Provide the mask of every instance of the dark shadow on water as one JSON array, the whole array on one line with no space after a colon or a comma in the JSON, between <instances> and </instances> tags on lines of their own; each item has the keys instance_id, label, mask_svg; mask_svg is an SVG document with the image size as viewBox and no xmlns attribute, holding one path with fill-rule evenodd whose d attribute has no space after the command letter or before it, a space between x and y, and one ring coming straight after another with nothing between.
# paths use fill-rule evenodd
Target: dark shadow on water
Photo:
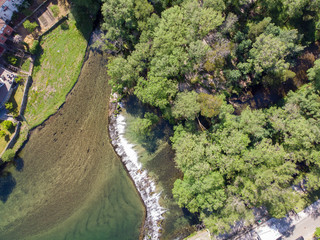
<instances>
[{"instance_id":1,"label":"dark shadow on water","mask_svg":"<svg viewBox=\"0 0 320 240\"><path fill-rule=\"evenodd\" d=\"M168 140L170 135L168 134L173 131L172 130L171 127L168 122L169 121L161 120L157 125L155 129L154 128L150 135L142 138L140 140L141 145L147 150L150 154L155 152L158 149L160 140Z\"/></svg>"},{"instance_id":2,"label":"dark shadow on water","mask_svg":"<svg viewBox=\"0 0 320 240\"><path fill-rule=\"evenodd\" d=\"M147 150L150 154L155 152L159 146L159 141L162 140L168 141L170 136L174 133L172 131L172 127L167 120L160 119L156 126L153 127L151 132L150 135L146 136L137 137L138 142ZM147 105L142 103L139 99L135 96L130 95L124 102L124 106L126 110L126 112L136 118L139 117L139 118L143 118L145 113L148 112L156 113L154 109ZM160 117L158 113L158 117Z\"/></svg>"},{"instance_id":3,"label":"dark shadow on water","mask_svg":"<svg viewBox=\"0 0 320 240\"><path fill-rule=\"evenodd\" d=\"M144 105L136 96L132 95L130 95L125 101L125 106L127 113L135 117L143 117L145 113L147 110L147 106Z\"/></svg>"},{"instance_id":4,"label":"dark shadow on water","mask_svg":"<svg viewBox=\"0 0 320 240\"><path fill-rule=\"evenodd\" d=\"M9 196L15 187L16 185L16 181L10 172L8 172L4 171L0 173L0 200L5 203L8 199Z\"/></svg>"},{"instance_id":5,"label":"dark shadow on water","mask_svg":"<svg viewBox=\"0 0 320 240\"><path fill-rule=\"evenodd\" d=\"M17 159L16 157L14 161L14 165L16 169L16 170L20 172L23 171L24 163L23 159L19 157L17 157Z\"/></svg>"}]
</instances>

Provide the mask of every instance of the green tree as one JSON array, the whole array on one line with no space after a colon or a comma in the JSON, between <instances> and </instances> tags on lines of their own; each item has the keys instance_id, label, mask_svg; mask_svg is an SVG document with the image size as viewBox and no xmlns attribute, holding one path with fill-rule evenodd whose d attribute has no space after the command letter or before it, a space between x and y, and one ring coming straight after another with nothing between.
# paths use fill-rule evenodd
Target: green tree
<instances>
[{"instance_id":1,"label":"green tree","mask_svg":"<svg viewBox=\"0 0 320 240\"><path fill-rule=\"evenodd\" d=\"M314 233L314 237L318 239L319 237L320 239L320 227L317 227L315 232Z\"/></svg>"},{"instance_id":2,"label":"green tree","mask_svg":"<svg viewBox=\"0 0 320 240\"><path fill-rule=\"evenodd\" d=\"M41 50L41 46L39 41L37 40L36 39L33 43L32 47L30 49L30 53L34 55L36 55L40 54Z\"/></svg>"},{"instance_id":3,"label":"green tree","mask_svg":"<svg viewBox=\"0 0 320 240\"><path fill-rule=\"evenodd\" d=\"M5 108L9 111L12 111L13 109L13 103L12 102L8 102L5 104Z\"/></svg>"},{"instance_id":4,"label":"green tree","mask_svg":"<svg viewBox=\"0 0 320 240\"><path fill-rule=\"evenodd\" d=\"M5 151L1 158L4 162L9 162L13 160L15 156L15 151L13 149L9 149Z\"/></svg>"},{"instance_id":5,"label":"green tree","mask_svg":"<svg viewBox=\"0 0 320 240\"><path fill-rule=\"evenodd\" d=\"M159 108L164 109L174 97L176 95L177 89L177 85L176 81L161 77L154 77L152 76L148 78L150 79L145 79L141 77L138 79L138 83L136 87L135 88L135 93L138 98L143 102Z\"/></svg>"},{"instance_id":6,"label":"green tree","mask_svg":"<svg viewBox=\"0 0 320 240\"><path fill-rule=\"evenodd\" d=\"M21 84L23 82L23 78L21 76L17 76L15 79L15 81L17 84Z\"/></svg>"},{"instance_id":7,"label":"green tree","mask_svg":"<svg viewBox=\"0 0 320 240\"><path fill-rule=\"evenodd\" d=\"M210 118L216 116L220 113L220 108L223 102L223 100L221 97L204 93L200 93L197 100L200 104L201 115Z\"/></svg>"},{"instance_id":8,"label":"green tree","mask_svg":"<svg viewBox=\"0 0 320 240\"><path fill-rule=\"evenodd\" d=\"M256 74L260 75L265 72L268 73L272 73L276 75L282 75L284 71L288 69L290 65L285 60L285 58L289 53L287 49L286 43L281 41L279 38L272 36L274 35L269 35L261 34L253 45L253 47L250 51L250 59Z\"/></svg>"},{"instance_id":9,"label":"green tree","mask_svg":"<svg viewBox=\"0 0 320 240\"><path fill-rule=\"evenodd\" d=\"M102 26L102 29L106 31L105 38L109 40L117 47L121 49L124 45L125 48L131 47L129 46L137 41L134 35L137 29L137 21L134 14L134 0L105 0L103 4L101 9L104 19Z\"/></svg>"},{"instance_id":10,"label":"green tree","mask_svg":"<svg viewBox=\"0 0 320 240\"><path fill-rule=\"evenodd\" d=\"M173 193L174 196L177 200L180 207L186 207L193 213L201 211L207 211L211 212L220 208L224 206L224 203L227 197L223 188L224 184L224 180L222 176L217 172L213 172L209 174L196 179L190 178L186 174L183 180L178 179L174 184Z\"/></svg>"},{"instance_id":11,"label":"green tree","mask_svg":"<svg viewBox=\"0 0 320 240\"><path fill-rule=\"evenodd\" d=\"M2 137L6 136L6 132L4 130L0 130L0 137Z\"/></svg>"},{"instance_id":12,"label":"green tree","mask_svg":"<svg viewBox=\"0 0 320 240\"><path fill-rule=\"evenodd\" d=\"M144 118L137 118L133 123L133 131L141 137L149 136L151 132L152 128L159 120L158 116L152 113L147 112L147 113L144 114Z\"/></svg>"},{"instance_id":13,"label":"green tree","mask_svg":"<svg viewBox=\"0 0 320 240\"><path fill-rule=\"evenodd\" d=\"M4 120L1 124L2 125L4 129L9 130L11 130L13 126L13 123L12 122L8 120Z\"/></svg>"},{"instance_id":14,"label":"green tree","mask_svg":"<svg viewBox=\"0 0 320 240\"><path fill-rule=\"evenodd\" d=\"M52 12L54 16L54 17L58 17L60 12L60 10L58 6L56 5L52 5L50 8L50 9Z\"/></svg>"},{"instance_id":15,"label":"green tree","mask_svg":"<svg viewBox=\"0 0 320 240\"><path fill-rule=\"evenodd\" d=\"M15 56L13 56L10 55L8 56L7 57L8 64L9 63L12 65L16 65L18 60Z\"/></svg>"},{"instance_id":16,"label":"green tree","mask_svg":"<svg viewBox=\"0 0 320 240\"><path fill-rule=\"evenodd\" d=\"M136 73L132 67L128 62L126 59L121 56L117 56L119 57L112 58L109 60L108 67L108 74L110 77L110 84L112 87L113 92L123 93L124 88L130 88L134 86L134 83L137 77L138 77Z\"/></svg>"},{"instance_id":17,"label":"green tree","mask_svg":"<svg viewBox=\"0 0 320 240\"><path fill-rule=\"evenodd\" d=\"M137 18L138 27L140 31L147 30L148 28L148 27L147 23L148 19L154 10L153 6L146 0L135 0L134 13L136 20Z\"/></svg>"},{"instance_id":18,"label":"green tree","mask_svg":"<svg viewBox=\"0 0 320 240\"><path fill-rule=\"evenodd\" d=\"M175 118L182 118L190 120L192 120L196 118L200 111L200 105L197 101L198 95L196 92L192 91L190 92L182 92L178 93L172 109L172 113Z\"/></svg>"},{"instance_id":19,"label":"green tree","mask_svg":"<svg viewBox=\"0 0 320 240\"><path fill-rule=\"evenodd\" d=\"M309 80L313 82L314 85L317 90L320 90L320 59L319 59L314 62L314 66L307 71L308 76Z\"/></svg>"},{"instance_id":20,"label":"green tree","mask_svg":"<svg viewBox=\"0 0 320 240\"><path fill-rule=\"evenodd\" d=\"M32 22L32 23L28 20L26 20L23 24L24 28L27 29L28 32L31 33L39 26L36 22Z\"/></svg>"}]
</instances>

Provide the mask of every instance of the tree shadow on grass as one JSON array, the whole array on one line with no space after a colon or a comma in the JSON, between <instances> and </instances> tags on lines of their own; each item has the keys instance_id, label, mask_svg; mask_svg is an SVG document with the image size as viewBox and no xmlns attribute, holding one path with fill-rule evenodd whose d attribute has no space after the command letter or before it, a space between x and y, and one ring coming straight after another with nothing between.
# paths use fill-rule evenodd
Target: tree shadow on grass
<instances>
[{"instance_id":1,"label":"tree shadow on grass","mask_svg":"<svg viewBox=\"0 0 320 240\"><path fill-rule=\"evenodd\" d=\"M4 172L0 172L0 200L4 203L7 201L9 196L12 192L16 185L16 181L10 172L2 171Z\"/></svg>"},{"instance_id":2,"label":"tree shadow on grass","mask_svg":"<svg viewBox=\"0 0 320 240\"><path fill-rule=\"evenodd\" d=\"M35 54L34 67L37 67L41 65L41 63L40 58L44 51L40 44L41 43L37 44L36 48L35 49Z\"/></svg>"},{"instance_id":3,"label":"tree shadow on grass","mask_svg":"<svg viewBox=\"0 0 320 240\"><path fill-rule=\"evenodd\" d=\"M72 1L73 5L72 3L71 13L75 19L77 28L81 33L85 39L89 40L90 34L92 31L96 22L98 16L100 12L101 3L98 2L100 1L91 0L93 1L85 1L75 0L77 1Z\"/></svg>"}]
</instances>

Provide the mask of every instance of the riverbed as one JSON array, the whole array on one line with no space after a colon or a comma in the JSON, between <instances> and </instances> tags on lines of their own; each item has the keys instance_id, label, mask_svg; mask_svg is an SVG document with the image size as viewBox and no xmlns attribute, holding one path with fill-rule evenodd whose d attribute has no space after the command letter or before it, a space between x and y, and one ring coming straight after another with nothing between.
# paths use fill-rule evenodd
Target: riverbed
<instances>
[{"instance_id":1,"label":"riverbed","mask_svg":"<svg viewBox=\"0 0 320 240\"><path fill-rule=\"evenodd\" d=\"M64 239L81 240L94 239L121 240L138 239L144 216L144 207L132 182L118 157L111 146L108 134L108 103L110 92L110 88L107 83L106 70L107 57L97 53L91 52L85 63L78 81L74 88L68 96L66 102L60 110L32 132L30 138L21 152L16 165L5 169L0 177L1 194L0 199L0 239L18 240L23 239L35 240L39 239L54 240Z\"/></svg>"}]
</instances>

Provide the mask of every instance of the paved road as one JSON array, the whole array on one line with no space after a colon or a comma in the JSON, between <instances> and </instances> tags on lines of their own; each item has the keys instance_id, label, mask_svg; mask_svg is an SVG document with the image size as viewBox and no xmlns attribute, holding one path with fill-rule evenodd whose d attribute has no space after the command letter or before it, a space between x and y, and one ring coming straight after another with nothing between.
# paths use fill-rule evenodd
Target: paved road
<instances>
[{"instance_id":1,"label":"paved road","mask_svg":"<svg viewBox=\"0 0 320 240\"><path fill-rule=\"evenodd\" d=\"M208 230L203 230L201 231L200 231L195 235L191 237L185 239L190 240L209 240L211 239L210 234Z\"/></svg>"},{"instance_id":2,"label":"paved road","mask_svg":"<svg viewBox=\"0 0 320 240\"><path fill-rule=\"evenodd\" d=\"M293 215L280 219L271 218L267 221L258 227L247 233L243 235L239 235L233 238L237 240L255 240L259 239L258 234L260 235L261 239L266 240L276 240L282 234L282 240L296 240L300 238L306 240L312 240L313 234L318 226L320 228L320 200L318 200L302 211L297 214Z\"/></svg>"},{"instance_id":3,"label":"paved road","mask_svg":"<svg viewBox=\"0 0 320 240\"><path fill-rule=\"evenodd\" d=\"M293 231L291 235L287 237L283 237L283 240L295 240L301 236L305 237L304 238L304 240L311 240L315 231L317 227L320 227L320 215L318 211L317 213L309 215L310 216L306 217L299 222L295 225Z\"/></svg>"}]
</instances>

